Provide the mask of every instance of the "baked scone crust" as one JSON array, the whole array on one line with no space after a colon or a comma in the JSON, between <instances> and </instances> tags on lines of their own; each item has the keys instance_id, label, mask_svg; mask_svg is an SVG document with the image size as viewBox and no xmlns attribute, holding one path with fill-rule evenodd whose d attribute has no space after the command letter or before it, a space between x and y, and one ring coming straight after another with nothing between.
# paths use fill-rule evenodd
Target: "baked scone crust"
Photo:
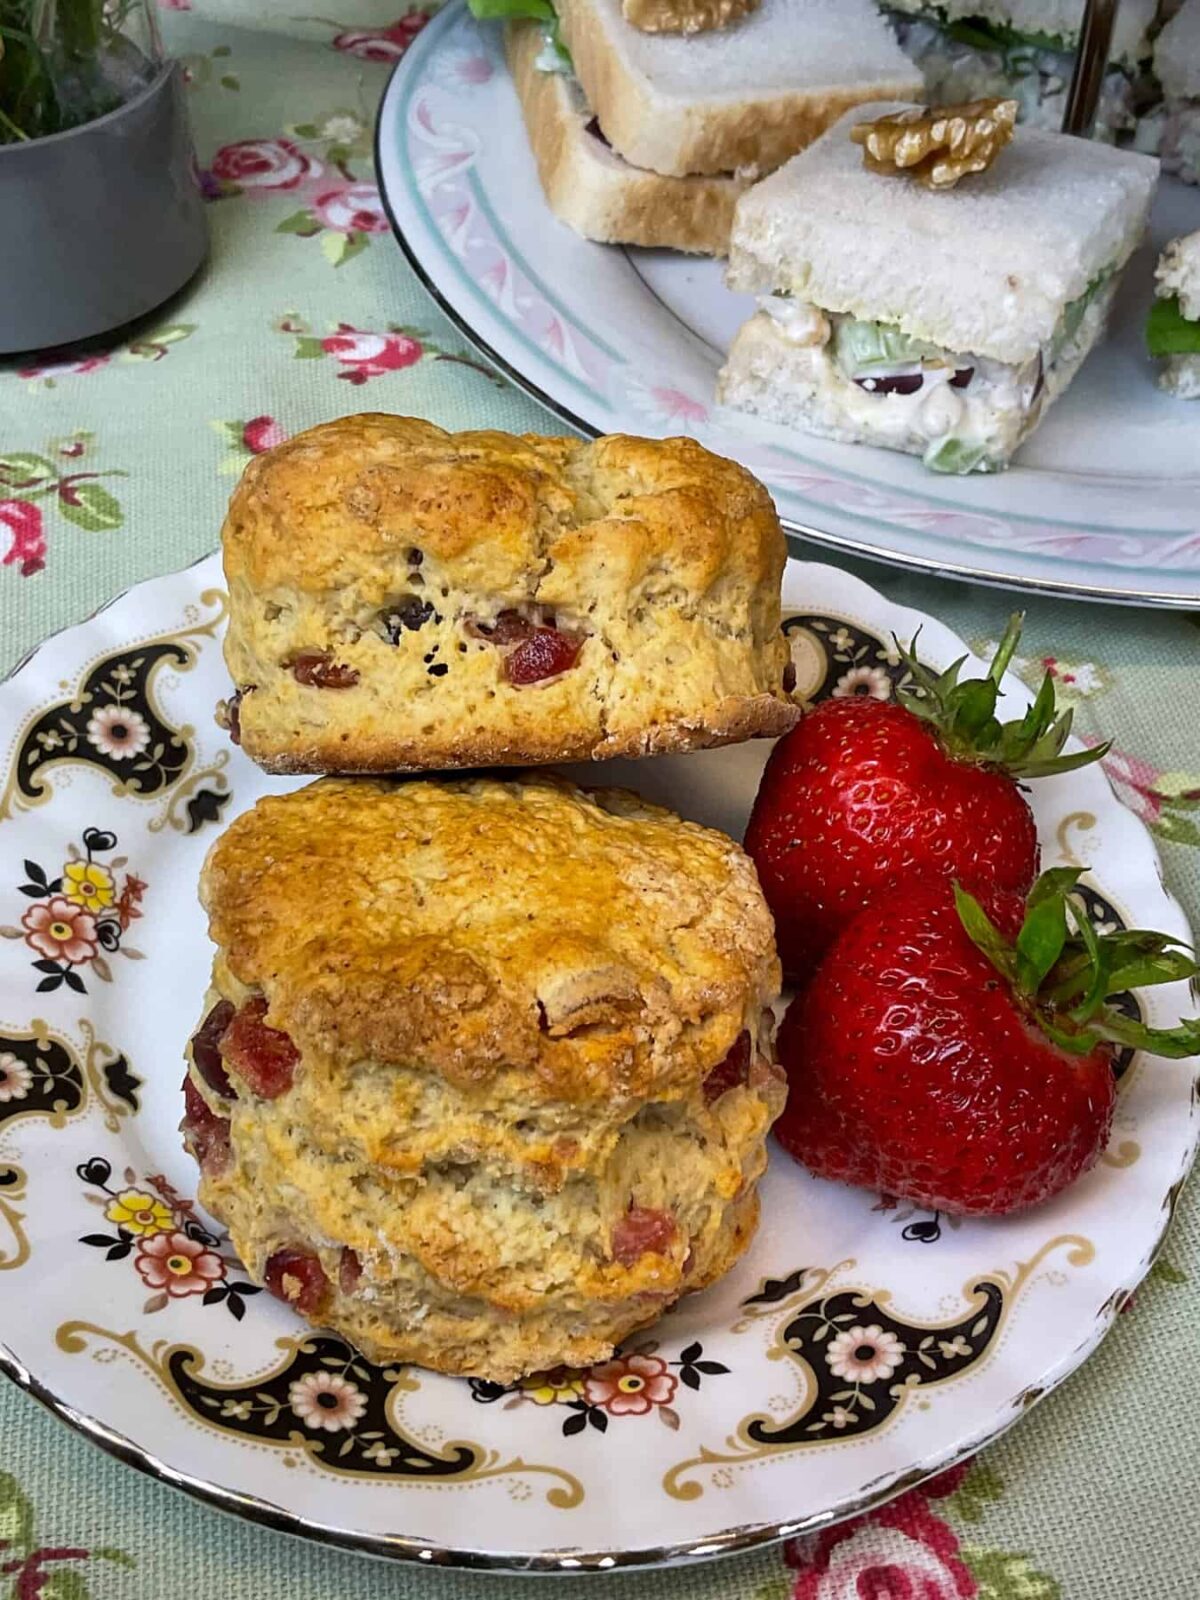
<instances>
[{"instance_id":1,"label":"baked scone crust","mask_svg":"<svg viewBox=\"0 0 1200 1600\"><path fill-rule=\"evenodd\" d=\"M766 1164L765 1138L785 1096L773 1055L773 1013L781 982L771 921L750 861L734 842L617 790L585 792L549 774L507 780L326 781L257 803L212 848L201 883L217 953L207 1005L266 997L266 1025L287 1034L300 1055L292 1085L276 1099L262 1098L226 1060L237 1098L224 1100L191 1065L192 1086L231 1127L228 1163L204 1163L200 1193L258 1282L275 1250L302 1247L319 1256L331 1289L314 1322L334 1327L372 1357L497 1378L605 1359L619 1341L681 1295L718 1278L746 1248L757 1218L756 1181ZM628 1260L614 1243L633 1214L671 1218L670 1239ZM709 1076L741 1047L744 1069L729 1081ZM350 1250L362 1276L349 1290L339 1268Z\"/></svg>"},{"instance_id":2,"label":"baked scone crust","mask_svg":"<svg viewBox=\"0 0 1200 1600\"><path fill-rule=\"evenodd\" d=\"M222 536L231 614L224 655L240 697L238 719L243 749L268 771L363 773L521 765L687 750L785 732L799 714L782 687L788 652L778 629L785 543L768 493L749 473L687 439L657 441L610 435L595 442L488 432L450 434L421 420L371 413L323 424L252 460L233 496ZM503 614L515 612L583 639L575 665L538 683L509 683L503 653L485 632ZM357 678L349 688L298 683L292 664L318 651ZM431 608L419 624L388 633L381 620L402 605Z\"/></svg>"}]
</instances>

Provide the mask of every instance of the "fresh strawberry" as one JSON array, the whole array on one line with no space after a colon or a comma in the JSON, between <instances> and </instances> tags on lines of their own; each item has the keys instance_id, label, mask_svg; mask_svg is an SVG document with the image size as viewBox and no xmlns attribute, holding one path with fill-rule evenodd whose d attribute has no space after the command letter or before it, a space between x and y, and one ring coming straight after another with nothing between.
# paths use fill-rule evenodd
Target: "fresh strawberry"
<instances>
[{"instance_id":1,"label":"fresh strawberry","mask_svg":"<svg viewBox=\"0 0 1200 1600\"><path fill-rule=\"evenodd\" d=\"M988 910L957 886L939 881L902 888L876 900L845 928L789 1010L779 1034L779 1052L790 1082L788 1104L776 1130L782 1145L814 1172L954 1214L1003 1214L1036 1204L1063 1190L1096 1162L1107 1140L1114 1111L1113 1045L1129 1045L1176 1057L1200 1053L1200 1018L1168 1031L1148 1028L1107 1004L1109 997L1134 987L1191 978L1200 968L1176 939L1135 930L1100 936L1068 897L1081 874L1060 868L1042 875L1028 899L1003 890L983 896Z\"/></svg>"},{"instance_id":2,"label":"fresh strawberry","mask_svg":"<svg viewBox=\"0 0 1200 1600\"><path fill-rule=\"evenodd\" d=\"M838 932L871 896L909 881L952 877L974 892L989 886L1027 894L1038 872L1039 854L1035 823L1017 780L1068 771L1100 758L1109 746L1063 755L1072 715L1056 711L1053 683L1048 673L1034 704L1020 720L1002 724L995 715L1002 676L1019 641L1022 618L1014 615L986 678L958 682L963 659L937 677L918 664L912 649L902 653L910 672L899 702L856 697L824 701L779 742L767 763L745 837L775 921L781 958L789 981L801 982Z\"/></svg>"}]
</instances>

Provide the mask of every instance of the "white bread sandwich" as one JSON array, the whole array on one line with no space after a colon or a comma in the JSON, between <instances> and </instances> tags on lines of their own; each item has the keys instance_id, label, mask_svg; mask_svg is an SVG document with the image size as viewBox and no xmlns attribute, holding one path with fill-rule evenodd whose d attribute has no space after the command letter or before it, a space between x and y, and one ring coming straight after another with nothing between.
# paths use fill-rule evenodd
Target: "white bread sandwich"
<instances>
[{"instance_id":1,"label":"white bread sandwich","mask_svg":"<svg viewBox=\"0 0 1200 1600\"><path fill-rule=\"evenodd\" d=\"M1019 100L1021 121L1057 131L1061 127L1086 0L881 0L903 46L924 71L928 103L943 105L1001 96ZM1108 140L1133 132L1143 92L1143 77L1151 55L1150 31L1155 21L1156 0L1121 0L1096 120L1097 135Z\"/></svg>"},{"instance_id":2,"label":"white bread sandwich","mask_svg":"<svg viewBox=\"0 0 1200 1600\"><path fill-rule=\"evenodd\" d=\"M761 0L750 9L737 0L715 0L706 12L699 0L688 0L684 24L709 15L719 25L696 31L660 31L664 7L682 7L686 0L654 0L654 5L618 0L504 0L469 0L475 15L508 20L507 53L544 190L554 213L589 239L725 254L733 202L742 189L807 145L848 108L877 98L920 94L920 73L902 52L872 0Z\"/></svg>"},{"instance_id":3,"label":"white bread sandwich","mask_svg":"<svg viewBox=\"0 0 1200 1600\"><path fill-rule=\"evenodd\" d=\"M1165 359L1159 379L1160 388L1182 399L1200 399L1200 235L1199 231L1184 238L1173 241L1164 250L1156 270L1156 300L1147 325L1147 345L1152 356Z\"/></svg>"},{"instance_id":4,"label":"white bread sandwich","mask_svg":"<svg viewBox=\"0 0 1200 1600\"><path fill-rule=\"evenodd\" d=\"M858 122L906 109L887 104L851 112L816 143L741 198L735 215L728 280L732 288L760 294L760 309L737 334L720 378L719 399L732 408L823 436L919 454L930 470L953 473L1000 470L1066 386L1102 333L1120 273L1143 235L1159 169L1153 158L1022 126L988 169L945 192L925 188L912 177L868 171L851 131Z\"/></svg>"},{"instance_id":5,"label":"white bread sandwich","mask_svg":"<svg viewBox=\"0 0 1200 1600\"><path fill-rule=\"evenodd\" d=\"M752 180L731 175L668 177L629 165L611 149L588 105L578 82L571 73L543 70L539 65L546 48L543 29L533 20L508 23L505 40L506 54L546 199L554 214L586 238L600 242L663 247L685 252L722 256L726 254L736 201Z\"/></svg>"},{"instance_id":6,"label":"white bread sandwich","mask_svg":"<svg viewBox=\"0 0 1200 1600\"><path fill-rule=\"evenodd\" d=\"M1190 183L1200 183L1200 0L1185 0L1184 5L1160 33L1155 47L1154 66L1163 91L1163 103L1153 120L1158 126L1158 143L1164 170Z\"/></svg>"}]
</instances>

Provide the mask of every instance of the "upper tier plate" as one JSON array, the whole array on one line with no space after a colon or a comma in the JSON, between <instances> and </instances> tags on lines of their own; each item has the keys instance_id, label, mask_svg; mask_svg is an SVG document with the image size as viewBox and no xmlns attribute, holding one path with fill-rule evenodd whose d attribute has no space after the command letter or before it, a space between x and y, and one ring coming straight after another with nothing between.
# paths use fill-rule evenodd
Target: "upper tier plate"
<instances>
[{"instance_id":1,"label":"upper tier plate","mask_svg":"<svg viewBox=\"0 0 1200 1600\"><path fill-rule=\"evenodd\" d=\"M1200 192L1172 181L1162 183L1149 245L1133 260L1116 304L1111 339L1090 358L1076 382L1006 474L965 478L930 477L917 459L871 448L845 446L714 411L714 385L726 348L753 302L724 289L720 262L591 244L554 219L544 202L495 25L476 25L460 2L448 6L420 33L392 77L380 111L376 160L384 198L400 241L430 291L480 349L561 419L587 433L689 434L744 463L767 483L792 534L897 564L986 582L1092 598L1181 607L1200 605L1200 407L1160 394L1141 342L1155 255L1166 239L1200 227Z\"/></svg>"}]
</instances>

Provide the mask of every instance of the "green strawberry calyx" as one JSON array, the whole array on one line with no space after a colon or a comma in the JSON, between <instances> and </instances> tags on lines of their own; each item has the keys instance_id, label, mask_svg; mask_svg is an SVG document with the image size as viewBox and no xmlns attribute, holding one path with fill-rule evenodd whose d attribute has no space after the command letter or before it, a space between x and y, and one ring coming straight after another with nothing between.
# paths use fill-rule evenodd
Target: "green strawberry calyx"
<instances>
[{"instance_id":1,"label":"green strawberry calyx","mask_svg":"<svg viewBox=\"0 0 1200 1600\"><path fill-rule=\"evenodd\" d=\"M1111 741L1064 755L1063 750L1072 729L1073 711L1057 711L1053 678L1047 670L1035 699L1021 718L1001 723L995 712L1002 693L1001 682L1019 643L1025 614L1013 613L986 677L958 681L967 657L961 657L939 675L920 663L915 653L920 630L907 650L892 636L911 677L897 691L902 703L914 714L933 725L949 755L954 759L1001 768L1014 778L1038 778L1072 771L1102 759L1109 752Z\"/></svg>"},{"instance_id":2,"label":"green strawberry calyx","mask_svg":"<svg viewBox=\"0 0 1200 1600\"><path fill-rule=\"evenodd\" d=\"M1138 929L1098 933L1075 893L1083 870L1057 867L1042 874L1029 893L1023 924L1014 944L1004 937L974 897L954 884L958 915L968 936L1006 980L1021 1007L1053 1042L1073 1054L1087 1055L1103 1042L1177 1059L1200 1055L1200 1018L1184 1019L1174 1029L1153 1028L1124 1013L1111 1001L1132 990L1158 984L1192 980L1200 975L1200 966L1187 944L1175 937Z\"/></svg>"}]
</instances>

